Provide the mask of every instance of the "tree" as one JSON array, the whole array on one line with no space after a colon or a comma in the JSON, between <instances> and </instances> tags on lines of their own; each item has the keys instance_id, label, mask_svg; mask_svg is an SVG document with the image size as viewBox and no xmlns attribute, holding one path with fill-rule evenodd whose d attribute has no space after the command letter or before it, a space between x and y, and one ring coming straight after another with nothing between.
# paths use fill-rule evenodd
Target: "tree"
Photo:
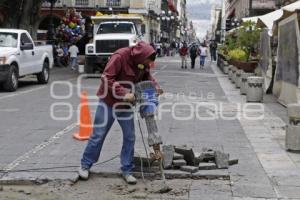
<instances>
[{"instance_id":1,"label":"tree","mask_svg":"<svg viewBox=\"0 0 300 200\"><path fill-rule=\"evenodd\" d=\"M4 16L4 21L2 25L3 28L16 28L25 29L27 30L32 34L33 38L36 38L36 34L38 26L38 14L40 10L42 4L44 0L0 0L0 8L2 8Z\"/></svg>"}]
</instances>

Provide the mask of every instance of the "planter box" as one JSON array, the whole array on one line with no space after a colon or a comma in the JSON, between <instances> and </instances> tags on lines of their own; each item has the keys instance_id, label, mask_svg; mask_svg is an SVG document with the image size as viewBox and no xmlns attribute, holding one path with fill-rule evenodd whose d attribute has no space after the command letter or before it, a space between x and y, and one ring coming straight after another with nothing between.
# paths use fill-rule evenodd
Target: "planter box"
<instances>
[{"instance_id":1,"label":"planter box","mask_svg":"<svg viewBox=\"0 0 300 200\"><path fill-rule=\"evenodd\" d=\"M243 70L244 72L253 73L256 68L258 64L257 62L248 62L238 61L230 60L230 64L234 65L235 66L239 69Z\"/></svg>"}]
</instances>

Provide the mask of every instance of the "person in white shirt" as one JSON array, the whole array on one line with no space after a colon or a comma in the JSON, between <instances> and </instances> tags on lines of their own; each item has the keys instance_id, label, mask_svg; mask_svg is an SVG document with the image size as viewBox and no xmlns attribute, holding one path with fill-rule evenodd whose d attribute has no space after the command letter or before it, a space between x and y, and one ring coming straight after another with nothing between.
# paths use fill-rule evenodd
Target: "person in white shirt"
<instances>
[{"instance_id":1,"label":"person in white shirt","mask_svg":"<svg viewBox=\"0 0 300 200\"><path fill-rule=\"evenodd\" d=\"M199 49L200 61L200 69L203 69L205 64L205 58L206 58L208 54L208 50L205 44L203 43L202 43Z\"/></svg>"},{"instance_id":2,"label":"person in white shirt","mask_svg":"<svg viewBox=\"0 0 300 200\"><path fill-rule=\"evenodd\" d=\"M75 68L77 65L77 58L79 51L78 47L74 44L72 44L69 49L70 61L71 68L72 70L76 70L76 68Z\"/></svg>"},{"instance_id":3,"label":"person in white shirt","mask_svg":"<svg viewBox=\"0 0 300 200\"><path fill-rule=\"evenodd\" d=\"M60 45L57 47L57 58L56 58L57 60L57 64L59 67L63 67L64 66L63 62L63 58L64 54L63 50Z\"/></svg>"}]
</instances>

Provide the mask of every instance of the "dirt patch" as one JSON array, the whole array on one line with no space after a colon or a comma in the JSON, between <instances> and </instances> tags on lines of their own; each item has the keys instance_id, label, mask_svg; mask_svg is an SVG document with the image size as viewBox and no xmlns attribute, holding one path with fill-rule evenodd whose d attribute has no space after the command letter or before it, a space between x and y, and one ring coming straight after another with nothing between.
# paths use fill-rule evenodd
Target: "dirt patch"
<instances>
[{"instance_id":1,"label":"dirt patch","mask_svg":"<svg viewBox=\"0 0 300 200\"><path fill-rule=\"evenodd\" d=\"M80 181L73 185L69 183L53 182L42 185L18 186L3 186L0 190L0 200L58 200L62 199L67 200L75 199L80 200L121 200L144 199L155 200L163 198L164 199L188 199L189 188L191 184L191 180L171 180L167 182L168 185L172 190L167 193L162 194L158 191L165 185L159 180L142 182L140 179L137 185L128 185L120 178L108 178L92 177L87 181Z\"/></svg>"}]
</instances>

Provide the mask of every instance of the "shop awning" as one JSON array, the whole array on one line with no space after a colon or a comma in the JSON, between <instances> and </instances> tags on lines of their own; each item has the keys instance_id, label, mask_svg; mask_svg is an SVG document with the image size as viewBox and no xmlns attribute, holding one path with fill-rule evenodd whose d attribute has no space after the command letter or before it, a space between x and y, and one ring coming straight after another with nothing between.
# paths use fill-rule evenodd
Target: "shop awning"
<instances>
[{"instance_id":1,"label":"shop awning","mask_svg":"<svg viewBox=\"0 0 300 200\"><path fill-rule=\"evenodd\" d=\"M235 15L235 8L233 8L229 13L227 16L227 18L233 18Z\"/></svg>"},{"instance_id":2,"label":"shop awning","mask_svg":"<svg viewBox=\"0 0 300 200\"><path fill-rule=\"evenodd\" d=\"M175 5L174 6L174 1L172 0L168 0L168 6L170 10L178 15L178 12Z\"/></svg>"},{"instance_id":3,"label":"shop awning","mask_svg":"<svg viewBox=\"0 0 300 200\"><path fill-rule=\"evenodd\" d=\"M242 21L245 22L250 21L256 23L257 23L259 17L248 17L246 18L242 18Z\"/></svg>"},{"instance_id":4,"label":"shop awning","mask_svg":"<svg viewBox=\"0 0 300 200\"><path fill-rule=\"evenodd\" d=\"M298 2L293 3L282 8L264 15L260 16L245 18L241 19L244 21L250 21L257 22L257 26L261 28L267 28L269 31L269 35L272 36L273 34L273 27L276 21L286 16L287 16L291 15L289 13L293 12L298 9L300 9L300 1L296 1Z\"/></svg>"},{"instance_id":5,"label":"shop awning","mask_svg":"<svg viewBox=\"0 0 300 200\"><path fill-rule=\"evenodd\" d=\"M263 28L267 28L269 31L269 35L272 36L273 34L273 26L276 20L277 20L282 17L283 13L283 10L280 9L273 12L260 16L259 16L257 24L257 26Z\"/></svg>"}]
</instances>

